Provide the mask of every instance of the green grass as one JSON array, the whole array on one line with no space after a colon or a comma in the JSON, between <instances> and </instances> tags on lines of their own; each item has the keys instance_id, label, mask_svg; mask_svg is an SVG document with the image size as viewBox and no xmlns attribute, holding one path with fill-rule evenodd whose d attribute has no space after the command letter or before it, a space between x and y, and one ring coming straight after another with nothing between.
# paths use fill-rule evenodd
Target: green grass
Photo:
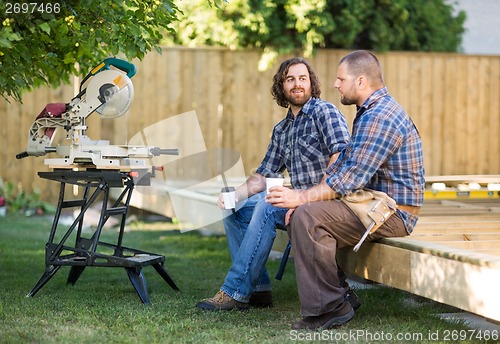
<instances>
[{"instance_id":1,"label":"green grass","mask_svg":"<svg viewBox=\"0 0 500 344\"><path fill-rule=\"evenodd\" d=\"M425 300L391 288L380 286L356 291L363 303L353 320L339 329L321 332L290 332L290 323L300 318L293 263L289 263L282 281L273 281L275 305L269 309L252 309L246 312L204 312L194 308L197 301L214 295L222 283L230 263L225 236L203 236L196 232L181 233L176 230L133 230L125 233L124 245L165 255L167 271L182 291L178 292L171 289L151 266L143 269L147 281L151 305L142 305L123 268L87 268L74 286L66 284L69 267L62 267L46 285L33 297L25 297L44 271L45 244L49 233L51 219L36 217L20 217L8 216L0 220L0 343L239 343L249 342L264 343L300 342L311 339L350 343L355 338L357 343L380 342L405 342L395 340L398 332L419 339L411 342L451 343L445 340L437 341L427 340L429 333L437 333L442 337L449 331L469 330L461 322L452 323L439 319L439 313L455 311L449 307ZM101 240L112 241L116 236L116 230L105 230ZM276 272L280 261L269 261L267 267L273 276Z\"/></svg>"}]
</instances>

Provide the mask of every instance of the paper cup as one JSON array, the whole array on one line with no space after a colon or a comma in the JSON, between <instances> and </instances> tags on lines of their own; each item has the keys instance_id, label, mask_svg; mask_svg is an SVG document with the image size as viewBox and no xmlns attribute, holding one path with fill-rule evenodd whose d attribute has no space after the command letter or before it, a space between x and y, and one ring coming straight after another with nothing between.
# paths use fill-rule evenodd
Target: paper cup
<instances>
[{"instance_id":1,"label":"paper cup","mask_svg":"<svg viewBox=\"0 0 500 344\"><path fill-rule=\"evenodd\" d=\"M221 191L224 202L224 208L227 209L234 209L236 204L235 193L235 188L233 187L225 187L221 189Z\"/></svg>"},{"instance_id":2,"label":"paper cup","mask_svg":"<svg viewBox=\"0 0 500 344\"><path fill-rule=\"evenodd\" d=\"M283 186L284 182L284 178L280 177L275 177L277 178L272 177L274 178L266 178L266 192L269 193L269 189L275 186Z\"/></svg>"}]
</instances>

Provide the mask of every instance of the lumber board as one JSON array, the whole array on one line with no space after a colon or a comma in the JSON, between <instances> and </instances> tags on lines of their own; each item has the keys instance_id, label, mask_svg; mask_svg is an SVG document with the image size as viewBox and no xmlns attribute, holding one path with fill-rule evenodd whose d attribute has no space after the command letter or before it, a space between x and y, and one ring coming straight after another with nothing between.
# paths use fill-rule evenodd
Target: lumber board
<instances>
[{"instance_id":1,"label":"lumber board","mask_svg":"<svg viewBox=\"0 0 500 344\"><path fill-rule=\"evenodd\" d=\"M491 296L497 295L498 290L498 276L499 270L486 266L479 266L475 264L434 256L430 256L422 253L412 252L411 257L411 286L409 292L477 314L495 321L500 321L500 298Z\"/></svg>"},{"instance_id":2,"label":"lumber board","mask_svg":"<svg viewBox=\"0 0 500 344\"><path fill-rule=\"evenodd\" d=\"M453 183L469 183L473 182L483 184L500 182L500 175L486 174L488 175L443 175L429 176L425 176L426 183L441 182L452 184Z\"/></svg>"},{"instance_id":3,"label":"lumber board","mask_svg":"<svg viewBox=\"0 0 500 344\"><path fill-rule=\"evenodd\" d=\"M414 235L410 236L409 239L421 241L432 241L436 242L445 241L479 241L500 240L500 233L494 232L486 233L488 232L477 233L479 232L466 233L457 231L456 233L438 233Z\"/></svg>"},{"instance_id":4,"label":"lumber board","mask_svg":"<svg viewBox=\"0 0 500 344\"><path fill-rule=\"evenodd\" d=\"M351 248L341 249L337 254L337 261L344 271L358 276L365 279L392 286L399 289L406 290L410 290L411 274L410 259L411 251L404 249L381 244L365 243L358 252L353 252Z\"/></svg>"},{"instance_id":5,"label":"lumber board","mask_svg":"<svg viewBox=\"0 0 500 344\"><path fill-rule=\"evenodd\" d=\"M437 247L433 253L424 251L420 252L403 247L399 247L385 243L367 243L356 253L348 249L339 250L337 260L347 274L353 274L362 278L387 285L477 314L495 321L500 321L500 298L490 297L497 294L499 271L500 273L500 256L493 265L484 263L488 254L477 254L473 257L459 256L465 250L458 250L454 256L450 249L447 256L440 255Z\"/></svg>"}]
</instances>

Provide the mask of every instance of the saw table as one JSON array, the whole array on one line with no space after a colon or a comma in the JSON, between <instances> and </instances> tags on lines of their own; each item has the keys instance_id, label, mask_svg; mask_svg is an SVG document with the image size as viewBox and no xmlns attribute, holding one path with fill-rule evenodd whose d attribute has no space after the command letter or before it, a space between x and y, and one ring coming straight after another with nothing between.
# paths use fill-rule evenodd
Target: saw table
<instances>
[{"instance_id":1,"label":"saw table","mask_svg":"<svg viewBox=\"0 0 500 344\"><path fill-rule=\"evenodd\" d=\"M62 266L71 266L67 282L74 285L86 267L120 267L125 269L131 282L143 303L149 305L150 301L142 268L151 265L173 290L179 290L165 269L164 264L166 258L162 255L122 246L126 218L132 193L135 185L149 185L151 174L145 170L140 172L113 170L86 169L81 171L67 169L55 169L51 172L38 172L41 178L52 180L60 183L59 199L48 241L46 245L45 271L36 284L27 296L32 297L51 279ZM116 216L120 219L118 237L115 244L103 242L100 239L104 224L112 216ZM93 205L100 204L101 211L98 224L92 234L85 237L83 230L84 218L87 210ZM59 233L61 213L65 208L74 208L79 213L71 224L66 230ZM75 185L83 189L83 197L79 199L67 199L65 195L66 185ZM124 188L112 206L108 206L110 188ZM75 239L74 244L67 243L71 237Z\"/></svg>"}]
</instances>

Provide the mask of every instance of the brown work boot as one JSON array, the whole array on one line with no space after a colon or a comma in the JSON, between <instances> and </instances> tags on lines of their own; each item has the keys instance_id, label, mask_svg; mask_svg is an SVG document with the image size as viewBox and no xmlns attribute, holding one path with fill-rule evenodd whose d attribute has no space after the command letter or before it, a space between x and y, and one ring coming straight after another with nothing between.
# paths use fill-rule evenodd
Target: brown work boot
<instances>
[{"instance_id":1,"label":"brown work boot","mask_svg":"<svg viewBox=\"0 0 500 344\"><path fill-rule=\"evenodd\" d=\"M354 311L352 307L348 301L344 301L335 309L327 313L317 316L306 316L301 320L297 322L292 324L292 329L299 330L305 329L308 330L321 330L328 329L339 326L351 320L354 316Z\"/></svg>"},{"instance_id":2,"label":"brown work boot","mask_svg":"<svg viewBox=\"0 0 500 344\"><path fill-rule=\"evenodd\" d=\"M249 305L253 307L262 308L271 307L273 304L272 296L272 292L270 290L268 291L264 291L254 292L250 295L249 304Z\"/></svg>"},{"instance_id":3,"label":"brown work boot","mask_svg":"<svg viewBox=\"0 0 500 344\"><path fill-rule=\"evenodd\" d=\"M214 297L203 300L196 305L196 307L205 310L215 311L224 310L234 310L232 309L244 310L248 309L249 305L247 303L243 303L235 300L222 291L219 291Z\"/></svg>"}]
</instances>

